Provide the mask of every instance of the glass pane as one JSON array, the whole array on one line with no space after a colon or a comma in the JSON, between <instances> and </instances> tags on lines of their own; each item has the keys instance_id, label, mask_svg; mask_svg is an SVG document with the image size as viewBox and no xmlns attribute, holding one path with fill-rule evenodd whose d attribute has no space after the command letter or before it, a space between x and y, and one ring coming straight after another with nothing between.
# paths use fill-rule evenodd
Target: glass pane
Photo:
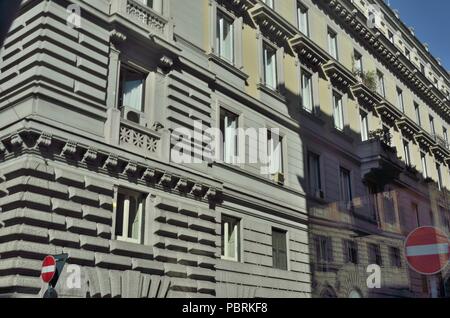
<instances>
[{"instance_id":1,"label":"glass pane","mask_svg":"<svg viewBox=\"0 0 450 318\"><path fill-rule=\"evenodd\" d=\"M311 77L307 74L303 74L302 79L302 87L303 107L308 111L312 112L313 107L312 94L312 84Z\"/></svg>"},{"instance_id":2,"label":"glass pane","mask_svg":"<svg viewBox=\"0 0 450 318\"><path fill-rule=\"evenodd\" d=\"M118 195L117 202L116 213L116 217L115 232L116 236L122 236L123 234L123 226L124 202L124 197L123 195L119 193Z\"/></svg>"},{"instance_id":3,"label":"glass pane","mask_svg":"<svg viewBox=\"0 0 450 318\"><path fill-rule=\"evenodd\" d=\"M130 71L126 69L122 69L122 106L130 107L140 112L142 109L143 93L144 79L143 75L135 72Z\"/></svg>"}]
</instances>

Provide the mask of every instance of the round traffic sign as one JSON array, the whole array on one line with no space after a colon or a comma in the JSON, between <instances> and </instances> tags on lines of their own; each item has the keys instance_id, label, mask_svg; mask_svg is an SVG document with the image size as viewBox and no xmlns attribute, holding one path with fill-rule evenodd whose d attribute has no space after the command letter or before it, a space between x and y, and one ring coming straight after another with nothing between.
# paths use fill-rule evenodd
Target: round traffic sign
<instances>
[{"instance_id":1,"label":"round traffic sign","mask_svg":"<svg viewBox=\"0 0 450 318\"><path fill-rule=\"evenodd\" d=\"M41 276L42 280L46 283L50 283L52 280L55 274L56 270L56 261L54 257L52 256L46 256L43 261L41 272Z\"/></svg>"},{"instance_id":2,"label":"round traffic sign","mask_svg":"<svg viewBox=\"0 0 450 318\"><path fill-rule=\"evenodd\" d=\"M442 271L448 264L450 256L450 244L449 239L446 234L439 229L434 227L422 227L415 230L411 233L408 236L405 243L405 253L407 261L411 268L420 274L429 275L433 275Z\"/></svg>"}]
</instances>

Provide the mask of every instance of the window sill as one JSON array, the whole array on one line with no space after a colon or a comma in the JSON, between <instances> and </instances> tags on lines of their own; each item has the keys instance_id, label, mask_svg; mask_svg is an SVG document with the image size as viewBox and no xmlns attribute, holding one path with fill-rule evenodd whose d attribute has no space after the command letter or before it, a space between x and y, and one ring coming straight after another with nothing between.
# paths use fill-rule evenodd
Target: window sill
<instances>
[{"instance_id":1,"label":"window sill","mask_svg":"<svg viewBox=\"0 0 450 318\"><path fill-rule=\"evenodd\" d=\"M343 130L340 130L335 127L332 128L332 132L336 135L339 136L345 140L350 143L353 143L354 141L354 139L348 135L348 132L349 130L347 125Z\"/></svg>"},{"instance_id":2,"label":"window sill","mask_svg":"<svg viewBox=\"0 0 450 318\"><path fill-rule=\"evenodd\" d=\"M214 63L222 67L234 75L240 78L246 82L249 77L249 75L248 75L242 71L236 66L230 62L224 59L213 53L208 54L208 59Z\"/></svg>"},{"instance_id":3,"label":"window sill","mask_svg":"<svg viewBox=\"0 0 450 318\"><path fill-rule=\"evenodd\" d=\"M283 103L286 103L287 101L286 97L280 93L280 92L269 87L264 84L258 84L257 86L258 90L259 90L272 97Z\"/></svg>"}]
</instances>

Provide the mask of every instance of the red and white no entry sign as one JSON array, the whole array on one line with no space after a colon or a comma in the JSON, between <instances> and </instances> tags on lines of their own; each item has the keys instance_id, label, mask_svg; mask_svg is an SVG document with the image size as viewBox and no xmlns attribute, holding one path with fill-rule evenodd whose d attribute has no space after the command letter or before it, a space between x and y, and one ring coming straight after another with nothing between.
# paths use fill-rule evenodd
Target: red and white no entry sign
<instances>
[{"instance_id":1,"label":"red and white no entry sign","mask_svg":"<svg viewBox=\"0 0 450 318\"><path fill-rule=\"evenodd\" d=\"M449 239L444 232L434 227L422 227L413 231L406 239L405 248L406 257L410 267L420 274L431 275L441 272L448 264L450 256L450 244Z\"/></svg>"},{"instance_id":2,"label":"red and white no entry sign","mask_svg":"<svg viewBox=\"0 0 450 318\"><path fill-rule=\"evenodd\" d=\"M54 257L52 256L46 256L43 261L41 273L41 277L44 282L49 284L52 280L55 274L56 270L56 261Z\"/></svg>"}]
</instances>

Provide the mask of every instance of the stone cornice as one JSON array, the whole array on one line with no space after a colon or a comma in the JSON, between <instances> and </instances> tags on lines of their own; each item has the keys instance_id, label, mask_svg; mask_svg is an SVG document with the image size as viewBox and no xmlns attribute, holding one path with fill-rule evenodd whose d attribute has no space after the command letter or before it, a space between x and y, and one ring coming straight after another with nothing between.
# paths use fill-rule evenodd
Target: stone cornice
<instances>
[{"instance_id":1,"label":"stone cornice","mask_svg":"<svg viewBox=\"0 0 450 318\"><path fill-rule=\"evenodd\" d=\"M295 28L291 24L278 14L272 9L265 4L260 2L250 9L249 12L251 18L255 25L259 26L260 31L268 38L275 43L290 50L289 41L297 32Z\"/></svg>"},{"instance_id":2,"label":"stone cornice","mask_svg":"<svg viewBox=\"0 0 450 318\"><path fill-rule=\"evenodd\" d=\"M444 104L445 97L444 94L434 87L433 83L424 76L411 61L408 60L400 50L396 47L380 32L375 32L368 28L366 19L358 9L353 4L346 1L328 0L317 0L317 2L322 4L331 12L349 29L367 45L371 51L375 52L378 56L383 61L408 84L413 87L418 93L438 111L444 115L450 121L450 108Z\"/></svg>"},{"instance_id":3,"label":"stone cornice","mask_svg":"<svg viewBox=\"0 0 450 318\"><path fill-rule=\"evenodd\" d=\"M403 116L403 117L398 120L397 120L396 124L397 126L404 136L410 139L414 139L414 135L415 136L419 133L421 128L413 121L408 117L407 116Z\"/></svg>"},{"instance_id":4,"label":"stone cornice","mask_svg":"<svg viewBox=\"0 0 450 318\"><path fill-rule=\"evenodd\" d=\"M289 42L291 47L293 51L297 53L299 57L303 58L306 63L314 67L322 67L326 63L331 60L331 58L328 53L323 50L322 48L309 38L303 34L299 33L293 37Z\"/></svg>"},{"instance_id":5,"label":"stone cornice","mask_svg":"<svg viewBox=\"0 0 450 318\"><path fill-rule=\"evenodd\" d=\"M351 87L353 94L358 100L361 104L369 108L367 109L372 109L382 101L382 97L375 92L374 92L370 89L363 83L360 82Z\"/></svg>"},{"instance_id":6,"label":"stone cornice","mask_svg":"<svg viewBox=\"0 0 450 318\"><path fill-rule=\"evenodd\" d=\"M326 64L322 67L332 83L333 83L337 86L342 88L350 93L353 92L349 89L357 83L357 81L353 73L336 60L333 59Z\"/></svg>"},{"instance_id":7,"label":"stone cornice","mask_svg":"<svg viewBox=\"0 0 450 318\"><path fill-rule=\"evenodd\" d=\"M375 107L375 108L377 112L386 122L392 126L394 126L396 122L402 118L403 116L402 112L399 110L394 106L385 100L383 100L380 104Z\"/></svg>"},{"instance_id":8,"label":"stone cornice","mask_svg":"<svg viewBox=\"0 0 450 318\"><path fill-rule=\"evenodd\" d=\"M19 153L38 151L43 152L56 160L63 161L69 164L74 164L79 168L86 168L92 170L111 176L133 180L133 182L142 182L156 188L210 203L220 203L222 194L222 186L217 182L210 183L202 177L174 169L161 169L150 166L146 163L137 161L111 153L100 147L96 148L43 132L32 129L23 129L0 140L0 145L4 148L0 153L0 161ZM181 181L185 186L180 186Z\"/></svg>"}]
</instances>

